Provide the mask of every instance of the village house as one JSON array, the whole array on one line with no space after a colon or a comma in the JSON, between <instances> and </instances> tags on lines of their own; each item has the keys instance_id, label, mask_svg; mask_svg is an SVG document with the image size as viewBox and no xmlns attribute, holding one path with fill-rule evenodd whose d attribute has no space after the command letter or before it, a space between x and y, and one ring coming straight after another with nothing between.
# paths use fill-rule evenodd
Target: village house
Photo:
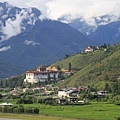
<instances>
[{"instance_id":1,"label":"village house","mask_svg":"<svg viewBox=\"0 0 120 120\"><path fill-rule=\"evenodd\" d=\"M7 103L1 103L0 106L3 107L7 106L10 107L14 105L10 103L5 102Z\"/></svg>"},{"instance_id":2,"label":"village house","mask_svg":"<svg viewBox=\"0 0 120 120\"><path fill-rule=\"evenodd\" d=\"M26 72L26 78L24 80L25 83L31 83L31 84L35 83L48 81L48 79L53 79L51 80L56 79L58 79L58 71L54 70L56 71L52 70L47 70L46 67L42 66L39 67L35 70L31 70Z\"/></svg>"},{"instance_id":3,"label":"village house","mask_svg":"<svg viewBox=\"0 0 120 120\"><path fill-rule=\"evenodd\" d=\"M29 88L25 88L24 87L23 92L29 92L31 90Z\"/></svg>"},{"instance_id":4,"label":"village house","mask_svg":"<svg viewBox=\"0 0 120 120\"><path fill-rule=\"evenodd\" d=\"M65 90L59 90L58 92L58 96L59 98L63 98L67 96L67 95Z\"/></svg>"},{"instance_id":5,"label":"village house","mask_svg":"<svg viewBox=\"0 0 120 120\"><path fill-rule=\"evenodd\" d=\"M108 92L106 91L98 91L97 94L100 98L100 96L104 96L108 95Z\"/></svg>"},{"instance_id":6,"label":"village house","mask_svg":"<svg viewBox=\"0 0 120 120\"><path fill-rule=\"evenodd\" d=\"M92 46L88 46L85 50L85 53L89 52L93 52L93 50Z\"/></svg>"},{"instance_id":7,"label":"village house","mask_svg":"<svg viewBox=\"0 0 120 120\"><path fill-rule=\"evenodd\" d=\"M15 90L10 91L10 94L15 95L15 96L20 94L20 91L15 88L13 89Z\"/></svg>"},{"instance_id":8,"label":"village house","mask_svg":"<svg viewBox=\"0 0 120 120\"><path fill-rule=\"evenodd\" d=\"M58 96L59 98L72 97L70 96L74 97L78 97L79 91L78 90L74 88L69 88L71 89L63 89L58 91Z\"/></svg>"}]
</instances>

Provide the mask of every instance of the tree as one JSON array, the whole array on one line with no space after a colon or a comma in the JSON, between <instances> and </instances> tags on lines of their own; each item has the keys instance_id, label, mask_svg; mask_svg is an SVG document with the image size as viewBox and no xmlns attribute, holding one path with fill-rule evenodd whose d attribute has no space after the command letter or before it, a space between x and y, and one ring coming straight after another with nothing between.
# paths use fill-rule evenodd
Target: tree
<instances>
[{"instance_id":1,"label":"tree","mask_svg":"<svg viewBox=\"0 0 120 120\"><path fill-rule=\"evenodd\" d=\"M120 79L118 79L117 84L118 82L117 86L118 84L118 93L120 93Z\"/></svg>"},{"instance_id":2,"label":"tree","mask_svg":"<svg viewBox=\"0 0 120 120\"><path fill-rule=\"evenodd\" d=\"M71 66L72 66L70 62L69 63L68 67L69 73L71 70Z\"/></svg>"},{"instance_id":3,"label":"tree","mask_svg":"<svg viewBox=\"0 0 120 120\"><path fill-rule=\"evenodd\" d=\"M3 87L3 82L4 81L0 80L0 87Z\"/></svg>"},{"instance_id":4,"label":"tree","mask_svg":"<svg viewBox=\"0 0 120 120\"><path fill-rule=\"evenodd\" d=\"M116 95L118 96L113 97L114 104L116 105L120 105L120 95Z\"/></svg>"},{"instance_id":5,"label":"tree","mask_svg":"<svg viewBox=\"0 0 120 120\"><path fill-rule=\"evenodd\" d=\"M70 55L69 54L65 54L65 59L70 57Z\"/></svg>"},{"instance_id":6,"label":"tree","mask_svg":"<svg viewBox=\"0 0 120 120\"><path fill-rule=\"evenodd\" d=\"M47 77L48 81L47 79L49 85L50 83L51 85L51 79L49 71L48 73L48 77L47 75L48 79Z\"/></svg>"},{"instance_id":7,"label":"tree","mask_svg":"<svg viewBox=\"0 0 120 120\"><path fill-rule=\"evenodd\" d=\"M0 99L2 99L2 94L0 94Z\"/></svg>"},{"instance_id":8,"label":"tree","mask_svg":"<svg viewBox=\"0 0 120 120\"><path fill-rule=\"evenodd\" d=\"M7 86L7 80L3 80L3 87L6 88Z\"/></svg>"},{"instance_id":9,"label":"tree","mask_svg":"<svg viewBox=\"0 0 120 120\"><path fill-rule=\"evenodd\" d=\"M34 114L39 114L39 109L38 108L34 108L33 111Z\"/></svg>"},{"instance_id":10,"label":"tree","mask_svg":"<svg viewBox=\"0 0 120 120\"><path fill-rule=\"evenodd\" d=\"M58 64L57 69L57 70L61 70L60 66Z\"/></svg>"},{"instance_id":11,"label":"tree","mask_svg":"<svg viewBox=\"0 0 120 120\"><path fill-rule=\"evenodd\" d=\"M54 73L53 78L53 83L56 83L56 77Z\"/></svg>"},{"instance_id":12,"label":"tree","mask_svg":"<svg viewBox=\"0 0 120 120\"><path fill-rule=\"evenodd\" d=\"M112 84L111 89L112 93L116 93L118 89L118 86L116 82Z\"/></svg>"},{"instance_id":13,"label":"tree","mask_svg":"<svg viewBox=\"0 0 120 120\"><path fill-rule=\"evenodd\" d=\"M40 78L38 81L38 85L40 88Z\"/></svg>"}]
</instances>

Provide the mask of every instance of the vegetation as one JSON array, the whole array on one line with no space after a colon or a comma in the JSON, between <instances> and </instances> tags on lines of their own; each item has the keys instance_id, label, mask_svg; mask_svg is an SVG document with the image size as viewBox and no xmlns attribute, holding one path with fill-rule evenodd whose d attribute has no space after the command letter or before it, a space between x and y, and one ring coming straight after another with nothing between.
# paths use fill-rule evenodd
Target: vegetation
<instances>
[{"instance_id":1,"label":"vegetation","mask_svg":"<svg viewBox=\"0 0 120 120\"><path fill-rule=\"evenodd\" d=\"M79 53L75 55L71 55L71 56L66 54L66 55L65 59L59 61L51 65L54 66L59 70L59 75L62 80L65 80L60 82L59 82L58 86L62 87L77 86L87 86L89 85L94 88L100 90L109 90L109 92L113 92L113 94L116 90L119 94L120 90L120 79L119 81L120 75L119 71L120 69L120 44L112 45L114 46L106 45L105 43L105 45L98 47L100 48L96 50L94 46L95 51L90 53L85 53L79 52ZM25 74L23 74L23 75L0 81L0 87L6 88L7 87L13 88L19 86L23 86L24 88L24 84L23 81L25 77ZM67 69L69 71L75 71L70 73L72 74L66 76L61 72L61 68Z\"/></svg>"},{"instance_id":2,"label":"vegetation","mask_svg":"<svg viewBox=\"0 0 120 120\"><path fill-rule=\"evenodd\" d=\"M0 80L0 87L5 88L9 87L10 88L14 88L19 86L23 86L24 88L24 83L23 82L25 78L25 74L24 74L17 76L13 76L13 77L2 80Z\"/></svg>"},{"instance_id":3,"label":"vegetation","mask_svg":"<svg viewBox=\"0 0 120 120\"><path fill-rule=\"evenodd\" d=\"M70 69L75 71L75 73L71 76L66 78L66 80L64 77L64 81L58 84L60 87L71 86L87 86L89 85L100 90L104 90L106 85L107 84L109 88L110 89L108 90L113 92L117 90L119 92L117 88L119 85L120 87L119 81L120 75L119 70L120 72L120 46L118 43L117 45L109 46L108 45L105 49L103 46L98 50L93 51L95 52L89 53L79 53L75 55L73 55L66 59L66 58L57 62L52 65L55 66L60 66L60 68ZM114 89L115 87L116 89L116 90ZM117 87L115 86L118 85ZM101 84L102 82L102 86Z\"/></svg>"},{"instance_id":4,"label":"vegetation","mask_svg":"<svg viewBox=\"0 0 120 120\"><path fill-rule=\"evenodd\" d=\"M50 116L54 116L53 119L58 120L59 117L59 120L70 120L68 119L75 120L77 119L82 120L87 120L85 119L90 120L119 120L120 116L119 111L120 111L120 107L113 104L111 104L104 102L100 103L102 102L91 102L91 104L87 105L70 105L72 106L62 105L55 106L40 104L26 104L25 103L24 108L30 107L28 106L33 107L33 106L39 108L40 112L40 116L36 116L36 117L40 117L39 119L41 119L41 118L41 114L43 118L45 117L45 119L43 120L47 120L46 116L47 117L49 116L51 118ZM30 115L27 116L29 117L27 120L33 120L35 116L30 116L32 115L28 116ZM27 115L20 115L21 119L23 117L21 116L25 116ZM12 118L16 118L13 116L12 114ZM3 117L7 118L6 117L8 114L5 116ZM39 118L34 119L36 120ZM2 115L1 113L0 116ZM25 119L26 117L23 120ZM31 117L31 119L30 118Z\"/></svg>"},{"instance_id":5,"label":"vegetation","mask_svg":"<svg viewBox=\"0 0 120 120\"><path fill-rule=\"evenodd\" d=\"M0 117L3 118L16 119L20 120L18 119L23 120L74 120L76 120L71 118L71 119L70 118L66 118L56 117L45 115L46 116L38 115L32 115L18 114L10 114L0 113Z\"/></svg>"},{"instance_id":6,"label":"vegetation","mask_svg":"<svg viewBox=\"0 0 120 120\"><path fill-rule=\"evenodd\" d=\"M23 115L23 113L30 114L39 114L39 109L36 107L37 108L31 107L24 108L21 104L21 106L14 106L10 107L8 106L0 107L0 112L3 113L20 113L18 114L22 113Z\"/></svg>"}]
</instances>

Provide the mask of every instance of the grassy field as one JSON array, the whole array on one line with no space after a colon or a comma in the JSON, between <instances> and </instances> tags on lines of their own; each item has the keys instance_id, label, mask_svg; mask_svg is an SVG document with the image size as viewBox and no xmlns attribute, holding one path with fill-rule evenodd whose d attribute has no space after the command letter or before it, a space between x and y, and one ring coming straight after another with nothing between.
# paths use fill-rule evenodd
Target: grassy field
<instances>
[{"instance_id":1,"label":"grassy field","mask_svg":"<svg viewBox=\"0 0 120 120\"><path fill-rule=\"evenodd\" d=\"M62 117L66 118L83 119L102 120L113 120L117 117L120 117L120 106L117 106L113 104L103 103L98 102L100 103L95 102L97 103L91 103L90 105L74 106L76 105L62 106L53 106L37 104L29 105L23 105L26 107L31 106L38 107L40 110L40 114L43 115L48 116L46 115L53 116Z\"/></svg>"},{"instance_id":2,"label":"grassy field","mask_svg":"<svg viewBox=\"0 0 120 120\"><path fill-rule=\"evenodd\" d=\"M117 106L113 104L103 103L92 103L89 105L83 105L77 106L73 105L65 106L53 106L37 104L28 104L23 106L28 107L38 107L40 110L40 115L21 115L14 114L16 115L6 114L0 114L0 119L2 115L3 118L9 117L7 118L17 118L25 120L38 120L36 119L43 120L41 119L46 120L71 120L75 119L80 120L116 120L117 117L120 117L120 106Z\"/></svg>"},{"instance_id":3,"label":"grassy field","mask_svg":"<svg viewBox=\"0 0 120 120\"><path fill-rule=\"evenodd\" d=\"M49 116L35 115L31 115L17 114L10 114L0 113L0 118L4 118L4 120L9 118L11 120L13 119L18 120L74 120L76 119L65 118L57 117Z\"/></svg>"}]
</instances>

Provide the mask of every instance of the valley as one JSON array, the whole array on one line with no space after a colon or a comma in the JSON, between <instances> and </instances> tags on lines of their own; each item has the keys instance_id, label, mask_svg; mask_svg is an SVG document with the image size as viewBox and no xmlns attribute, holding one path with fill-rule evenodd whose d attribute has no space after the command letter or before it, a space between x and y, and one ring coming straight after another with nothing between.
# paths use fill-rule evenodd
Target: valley
<instances>
[{"instance_id":1,"label":"valley","mask_svg":"<svg viewBox=\"0 0 120 120\"><path fill-rule=\"evenodd\" d=\"M64 5L62 5L62 9L55 11L58 0L55 1L49 0L42 1L42 0L34 2L32 1L25 4L25 6L18 5L20 1L18 2L17 7L4 1L0 2L0 119L7 120L11 119L18 120L57 120L120 120L120 44L120 24L119 3L111 13L104 12L104 14L91 16L88 17L85 15L92 14L92 6L87 12L88 13L83 15L79 13L84 8L81 7L81 0L73 3L72 8L73 12L65 8L64 14L58 15L64 11ZM76 12L74 11L77 2L79 7ZM54 9L50 9L50 8L54 1ZM86 3L87 4L93 5L93 1ZM103 4L99 0L98 5ZM94 12L98 10L98 6L93 8L97 8ZM57 17L55 18L54 14L57 13ZM67 4L69 9L71 4ZM40 3L40 5L35 5L36 3ZM69 11L70 15L66 13ZM29 5L33 2L32 6ZM86 4L85 9L88 7ZM112 4L113 0L111 0ZM84 0L82 4L83 6Z\"/></svg>"}]
</instances>

